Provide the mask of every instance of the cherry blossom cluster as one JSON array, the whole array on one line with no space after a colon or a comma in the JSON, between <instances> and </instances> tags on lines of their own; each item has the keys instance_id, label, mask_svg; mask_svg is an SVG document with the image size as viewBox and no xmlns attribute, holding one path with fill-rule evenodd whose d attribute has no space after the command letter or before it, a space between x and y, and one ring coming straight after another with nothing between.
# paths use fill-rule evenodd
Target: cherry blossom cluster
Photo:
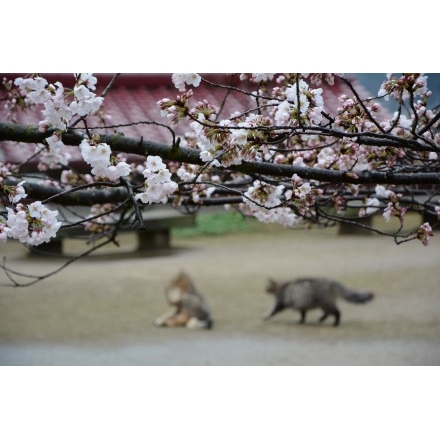
<instances>
[{"instance_id":1,"label":"cherry blossom cluster","mask_svg":"<svg viewBox=\"0 0 440 440\"><path fill-rule=\"evenodd\" d=\"M408 99L412 96L422 95L427 92L427 76L418 73L404 74L400 77L396 77L391 74L387 74L387 80L382 84L378 94L379 97L383 96L387 101L391 95L396 101L402 102Z\"/></svg>"},{"instance_id":2,"label":"cherry blossom cluster","mask_svg":"<svg viewBox=\"0 0 440 440\"><path fill-rule=\"evenodd\" d=\"M193 96L186 92L184 99L180 96L174 101L161 99L158 103L163 115L175 124L182 118L186 117L195 135L196 145L200 152L201 159L217 167L227 167L240 164L245 161L261 160L268 155L269 145L279 133L264 129L276 126L288 127L297 126L302 123L311 124L319 124L322 120L323 103L322 89L311 89L307 83L302 79L297 83L287 86L282 90L278 87L274 88L274 95L277 100L269 100L269 110L266 115L252 113L231 115L230 119L224 119L216 122L218 110L206 101L199 101L190 110L189 99ZM258 182L245 193L245 203L252 213L262 221L278 221L283 224L292 225L297 222L297 217L290 208L267 205L268 200L262 200L261 197L271 186L264 185L264 182ZM274 74L242 74L240 79L258 83L269 81L274 78ZM301 212L305 212L311 202L312 196L306 197L304 193L299 193L293 197L299 199L297 204ZM326 152L321 150L320 157L324 163L323 156ZM305 191L306 185L296 191ZM302 161L304 157L300 155L296 158ZM251 202L258 200L258 204ZM283 75L282 80L287 80ZM315 81L320 80L315 77Z\"/></svg>"},{"instance_id":3,"label":"cherry blossom cluster","mask_svg":"<svg viewBox=\"0 0 440 440\"><path fill-rule=\"evenodd\" d=\"M382 214L385 220L388 222L392 216L402 219L407 211L405 207L401 206L400 201L402 194L393 192L391 189L387 189L381 185L376 185L375 189L375 193L376 197L367 198L366 203L366 208L362 207L360 210L359 215L362 216L372 214L378 211L381 206L381 200L386 202L386 206Z\"/></svg>"},{"instance_id":4,"label":"cherry blossom cluster","mask_svg":"<svg viewBox=\"0 0 440 440\"><path fill-rule=\"evenodd\" d=\"M292 175L292 189L286 193L286 197L293 203L299 213L304 216L311 210L312 210L315 203L316 198L322 195L323 191L319 188L314 188L309 181L305 181L296 174Z\"/></svg>"},{"instance_id":5,"label":"cherry blossom cluster","mask_svg":"<svg viewBox=\"0 0 440 440\"><path fill-rule=\"evenodd\" d=\"M6 179L10 178L12 174L7 166L1 163L0 164L0 207L4 206L1 202L3 198L10 206L5 206L6 211L7 212L0 212L0 241L5 242L8 237L17 238L22 238L21 242L26 242L28 235L29 237L28 226L28 222L19 219L26 218L27 214L25 205L19 202L27 197L24 187L25 181L21 181L16 185L6 183Z\"/></svg>"},{"instance_id":6,"label":"cherry blossom cluster","mask_svg":"<svg viewBox=\"0 0 440 440\"><path fill-rule=\"evenodd\" d=\"M102 104L103 98L98 96L93 92L96 88L97 79L92 74L82 73L75 76L76 82L72 90L66 88L59 82L50 85L47 80L39 76L21 77L15 79L15 90L8 81L8 87L10 96L8 101L11 111L16 110L17 106L34 109L38 106L43 106L41 111L44 118L39 124L40 130L44 132L51 128L57 129L56 133L45 139L45 147L37 146L35 151L39 154L40 161L38 167L40 171L44 171L67 166L71 156L66 150L61 138L62 134L69 126L75 116L83 118L98 111Z\"/></svg>"},{"instance_id":7,"label":"cherry blossom cluster","mask_svg":"<svg viewBox=\"0 0 440 440\"><path fill-rule=\"evenodd\" d=\"M344 75L340 73L336 74L332 73L315 73L311 74L307 73L302 73L303 78L309 78L311 83L312 84L317 86L320 87L324 81L331 86L335 85L334 84L335 79L335 75L337 75L341 77Z\"/></svg>"},{"instance_id":8,"label":"cherry blossom cluster","mask_svg":"<svg viewBox=\"0 0 440 440\"><path fill-rule=\"evenodd\" d=\"M175 100L172 100L168 98L165 98L157 102L157 104L161 111L161 115L167 118L170 125L176 125L180 119L188 115L189 111L188 110L189 101L193 94L192 89L177 96Z\"/></svg>"},{"instance_id":9,"label":"cherry blossom cluster","mask_svg":"<svg viewBox=\"0 0 440 440\"><path fill-rule=\"evenodd\" d=\"M7 166L6 166L0 162L0 196L3 195L7 197L9 203L14 204L18 203L22 199L28 197L23 187L24 181L19 182L17 185L12 185L6 184L5 180L12 175L10 171Z\"/></svg>"},{"instance_id":10,"label":"cherry blossom cluster","mask_svg":"<svg viewBox=\"0 0 440 440\"><path fill-rule=\"evenodd\" d=\"M303 124L319 124L322 120L322 113L324 109L322 94L322 88L314 89L309 88L309 86L304 80L300 79L297 83L290 85L284 89L285 100L278 104L274 117L275 124L279 126L297 126ZM279 95L282 96L281 92Z\"/></svg>"},{"instance_id":11,"label":"cherry blossom cluster","mask_svg":"<svg viewBox=\"0 0 440 440\"><path fill-rule=\"evenodd\" d=\"M440 145L440 121L435 119L438 111L427 108L428 99L431 94L431 91L427 91L420 97L422 98L413 102L414 113L413 111L409 117L403 113L398 111L394 112L392 119L389 121L385 121L382 125L387 132L400 137L404 139L408 139L414 136L414 131L416 131L422 127L429 124L432 128L423 133L423 138L428 141L432 141L435 145ZM431 151L428 156L428 160L435 160L439 157L437 152Z\"/></svg>"},{"instance_id":12,"label":"cherry blossom cluster","mask_svg":"<svg viewBox=\"0 0 440 440\"><path fill-rule=\"evenodd\" d=\"M277 222L286 226L292 226L299 222L299 218L297 216L290 208L282 206L285 192L285 187L282 185L275 186L258 180L255 180L250 188L244 193L243 200L247 207L246 212L252 215L262 222L267 223Z\"/></svg>"},{"instance_id":13,"label":"cherry blossom cluster","mask_svg":"<svg viewBox=\"0 0 440 440\"><path fill-rule=\"evenodd\" d=\"M215 192L217 188L221 186L222 181L219 175L214 173L204 171L204 167L197 165L182 163L169 162L168 166L171 173L176 175L179 180L179 192L183 197L185 195L191 199L193 203L198 204L203 202L203 199L210 198ZM178 206L183 198L175 197L173 204ZM182 143L187 144L184 140Z\"/></svg>"},{"instance_id":14,"label":"cherry blossom cluster","mask_svg":"<svg viewBox=\"0 0 440 440\"><path fill-rule=\"evenodd\" d=\"M50 128L56 128L55 133L46 138L44 147L37 146L36 151L39 155L38 169L42 171L62 167L67 167L71 157L62 141L62 131L66 130L75 116L82 118L94 113L100 108L104 98L98 97L91 91L96 89L96 78L90 74L77 74L74 90L65 90L61 83L49 84L47 80L39 76L33 76L15 79L15 90L10 82L6 83L9 93L9 107L11 112L19 106L32 109L42 105L42 114L45 119L39 123L40 131L44 132ZM40 201L35 201L27 206L17 202L26 196L21 182L16 186L2 186L1 192L8 196L11 207L6 207L7 213L6 221L0 219L1 235L4 240L9 236L31 245L38 245L49 240L54 237L61 223L56 221L57 211L52 211L45 207ZM127 164L110 157L110 148L104 144L96 143L94 137L89 143L86 139L81 145L81 150L86 161L93 167L92 172L96 177L111 180L116 180L123 176L127 176L131 170ZM70 173L70 183L72 184L72 173Z\"/></svg>"},{"instance_id":15,"label":"cherry blossom cluster","mask_svg":"<svg viewBox=\"0 0 440 440\"><path fill-rule=\"evenodd\" d=\"M253 113L245 114L236 113L228 119L223 119L217 122L218 109L205 100L196 102L195 106L190 109L190 99L193 95L190 90L178 96L176 100L164 99L157 102L163 116L167 117L171 125L175 125L183 118L188 118L190 127L195 134L197 148L201 150L200 156L203 161L208 162L215 166L228 166L241 164L244 160L249 161L262 158L260 153L265 153L280 131L265 130L275 126L287 127L303 124L319 124L322 119L323 106L322 89L311 89L307 83L302 80L281 90L278 86L274 88L275 100L268 100L269 111L267 115ZM269 81L274 78L274 74L255 74L249 78L253 82ZM247 79L249 75L243 74L241 79Z\"/></svg>"},{"instance_id":16,"label":"cherry blossom cluster","mask_svg":"<svg viewBox=\"0 0 440 440\"><path fill-rule=\"evenodd\" d=\"M370 117L381 110L381 104L371 100L371 106L367 103L362 106L356 97L349 97L346 95L341 95L338 99L341 104L341 107L337 109L338 113L335 119L335 124L340 127L346 130L347 133L356 133L366 131L377 131L378 129Z\"/></svg>"},{"instance_id":17,"label":"cherry blossom cluster","mask_svg":"<svg viewBox=\"0 0 440 440\"><path fill-rule=\"evenodd\" d=\"M91 139L85 139L81 142L80 147L82 155L85 161L92 166L91 173L95 176L113 181L117 180L122 177L128 176L131 172L131 167L125 161L119 161L114 157L111 156L111 149L108 144L99 142L99 138L93 138Z\"/></svg>"},{"instance_id":18,"label":"cherry blossom cluster","mask_svg":"<svg viewBox=\"0 0 440 440\"><path fill-rule=\"evenodd\" d=\"M33 110L36 106L28 99L26 90L21 89L15 86L13 81L3 77L2 84L3 88L6 90L7 94L5 102L4 107L7 111L7 119L12 121L17 122L16 114L22 109L26 109Z\"/></svg>"},{"instance_id":19,"label":"cherry blossom cluster","mask_svg":"<svg viewBox=\"0 0 440 440\"><path fill-rule=\"evenodd\" d=\"M101 106L103 101L103 97L98 97L91 91L95 89L97 79L92 74L82 73L76 76L76 83L73 90L65 90L61 83L49 84L46 79L38 76L33 76L26 78L19 78L15 79L14 83L28 102L32 105L42 104L44 107L42 113L45 119L39 123L40 131L45 131L49 128L55 128L61 130L66 130L74 116L84 117L97 111Z\"/></svg>"},{"instance_id":20,"label":"cherry blossom cluster","mask_svg":"<svg viewBox=\"0 0 440 440\"><path fill-rule=\"evenodd\" d=\"M61 132L57 131L51 136L46 138L47 147L36 146L36 150L39 154L39 158L38 169L41 171L45 171L51 169L61 168L61 166L67 166L71 158L71 154L67 151L64 144L61 139Z\"/></svg>"},{"instance_id":21,"label":"cherry blossom cluster","mask_svg":"<svg viewBox=\"0 0 440 440\"><path fill-rule=\"evenodd\" d=\"M142 173L145 178L144 191L140 193L136 194L135 198L146 204L157 203L166 203L168 199L168 196L176 191L178 187L177 183L171 180L172 175L165 165L162 161L161 157L157 156L151 156L150 154L144 164L146 169Z\"/></svg>"},{"instance_id":22,"label":"cherry blossom cluster","mask_svg":"<svg viewBox=\"0 0 440 440\"><path fill-rule=\"evenodd\" d=\"M241 81L248 80L257 84L263 82L269 81L273 79L275 75L274 73L242 73L239 77Z\"/></svg>"},{"instance_id":23,"label":"cherry blossom cluster","mask_svg":"<svg viewBox=\"0 0 440 440\"><path fill-rule=\"evenodd\" d=\"M186 87L186 85L191 85L195 87L198 87L201 81L201 77L199 74L193 73L175 73L173 74L172 75L172 81L177 89L181 92L185 91Z\"/></svg>"},{"instance_id":24,"label":"cherry blossom cluster","mask_svg":"<svg viewBox=\"0 0 440 440\"><path fill-rule=\"evenodd\" d=\"M417 95L422 99L411 104L416 112L407 116L400 111L395 113L392 119L388 120L382 115L382 107L377 100L370 98L361 101L358 95L343 95L338 98L341 105L333 119L326 114L322 88L317 88L325 82L330 86L334 85L336 75L342 78L342 74L240 74L240 79L257 85L257 91L251 94L259 107L259 112L236 112L227 119L218 119L218 109L205 100L197 101L192 107L193 92L186 87L191 85L191 78L199 78L194 74L174 74L173 81L178 89L186 92L175 100L164 99L158 102L163 114L174 124L185 118L194 135L192 147L200 150L200 158L211 166L220 169L240 164L244 161L267 161L275 163L326 169L343 170L356 179L357 173L393 167L406 159L405 151L392 145L384 146L366 145L358 142L356 137L323 137L317 132L312 134L293 131L299 128L318 127L330 122L333 128L348 134L365 133L386 133L397 136L410 138L418 127L433 120L432 127L423 137L438 144L440 139L437 129L439 125L435 110L427 110L426 100L430 93L426 85L426 76L417 74L404 74L399 77L389 75L377 95L388 99L390 95L400 103ZM256 180L243 194L246 208L263 221L276 220L278 214L289 206L303 216L310 212L323 191L296 176L291 180L292 189L284 190L284 185L272 185ZM406 209L400 202L402 195L377 184L375 197L367 197L359 215L369 215L380 210L387 221L392 216L404 217ZM331 197L337 212L344 212L346 204L340 192ZM433 160L438 157L438 152L420 153L421 159ZM354 195L358 195L358 186L346 184L344 189ZM286 139L287 147L278 151L273 145ZM270 193L274 196L277 204L270 203Z\"/></svg>"},{"instance_id":25,"label":"cherry blossom cluster","mask_svg":"<svg viewBox=\"0 0 440 440\"><path fill-rule=\"evenodd\" d=\"M428 222L424 222L420 227L417 232L417 238L421 241L424 246L428 246L430 237L434 236L432 229L432 228Z\"/></svg>"},{"instance_id":26,"label":"cherry blossom cluster","mask_svg":"<svg viewBox=\"0 0 440 440\"><path fill-rule=\"evenodd\" d=\"M58 210L51 211L39 201L28 204L27 206L19 202L14 209L6 206L7 214L7 218L6 222L0 221L0 240L4 242L9 237L16 239L23 243L36 246L44 242L49 242L51 238L55 237L57 232L61 225L61 222L57 221Z\"/></svg>"}]
</instances>

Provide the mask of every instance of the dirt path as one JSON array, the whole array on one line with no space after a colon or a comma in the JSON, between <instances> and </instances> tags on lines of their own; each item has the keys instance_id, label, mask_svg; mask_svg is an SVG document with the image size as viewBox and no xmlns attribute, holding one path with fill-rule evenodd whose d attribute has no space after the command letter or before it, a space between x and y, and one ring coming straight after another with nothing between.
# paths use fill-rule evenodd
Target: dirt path
<instances>
[{"instance_id":1,"label":"dirt path","mask_svg":"<svg viewBox=\"0 0 440 440\"><path fill-rule=\"evenodd\" d=\"M0 365L440 365L440 234L425 249L418 241L398 246L390 239L373 236L338 236L335 230L298 231L270 228L266 233L236 234L221 237L173 239L173 253L153 258L131 254L124 258L96 257L77 262L61 273L30 288L20 289L0 287ZM340 328L333 328L330 322L318 326L319 311L309 312L307 325L297 325L299 314L287 310L266 323L260 318L271 305L271 298L263 292L268 277L287 279L305 275L333 277L354 288L370 289L376 293L376 300L366 305L355 305L339 301L342 318ZM153 328L151 321L168 309L164 296L164 288L169 279L182 268L192 275L200 291L210 303L215 323L213 331L191 331L184 329ZM6 243L0 250L15 267L25 271L46 271L56 267L57 261L27 256L15 243ZM1 274L0 283L6 280Z\"/></svg>"}]
</instances>

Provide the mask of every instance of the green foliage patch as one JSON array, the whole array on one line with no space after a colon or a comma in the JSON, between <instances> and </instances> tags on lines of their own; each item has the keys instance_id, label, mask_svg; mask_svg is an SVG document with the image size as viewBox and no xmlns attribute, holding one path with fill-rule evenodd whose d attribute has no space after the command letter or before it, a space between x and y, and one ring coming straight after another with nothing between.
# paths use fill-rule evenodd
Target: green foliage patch
<instances>
[{"instance_id":1,"label":"green foliage patch","mask_svg":"<svg viewBox=\"0 0 440 440\"><path fill-rule=\"evenodd\" d=\"M248 231L251 221L242 216L239 212L232 212L200 213L196 215L196 227L174 228L172 232L175 237L188 237L197 236L220 235L230 233L241 232Z\"/></svg>"}]
</instances>

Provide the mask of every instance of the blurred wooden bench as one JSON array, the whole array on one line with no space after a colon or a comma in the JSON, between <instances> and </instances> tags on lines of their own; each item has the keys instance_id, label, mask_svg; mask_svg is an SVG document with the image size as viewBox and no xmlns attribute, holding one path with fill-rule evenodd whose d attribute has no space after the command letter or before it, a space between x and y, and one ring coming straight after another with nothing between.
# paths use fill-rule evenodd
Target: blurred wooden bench
<instances>
[{"instance_id":1,"label":"blurred wooden bench","mask_svg":"<svg viewBox=\"0 0 440 440\"><path fill-rule=\"evenodd\" d=\"M371 227L373 223L373 217L378 214L368 215L361 218L356 216L360 207L355 207L356 203L347 209L345 215L348 220L351 220L356 223L340 223L338 233L341 235L368 235L372 233L370 229L357 225L359 224ZM428 197L420 194L412 197L410 201L412 204L420 210L420 214L422 218L422 222L428 222L433 229L439 229L440 225L435 212L435 208L440 200L440 196Z\"/></svg>"},{"instance_id":2,"label":"blurred wooden bench","mask_svg":"<svg viewBox=\"0 0 440 440\"><path fill-rule=\"evenodd\" d=\"M151 209L142 211L142 215L144 223L145 229L139 229L137 221L132 228L128 225L120 227L118 234L130 233L137 235L137 246L136 251L150 251L154 250L167 249L171 247L171 229L175 228L190 227L195 226L195 214L184 214L172 208L161 207L156 209ZM43 243L36 247L29 246L30 251L37 254L41 252L59 255L64 255L63 240L72 238L92 241L94 238L94 234L84 230L84 224L78 224L73 226L65 227L60 228L56 237L51 239L49 243ZM66 225L79 222L85 218L88 214L83 207L77 208L70 207L69 211L59 206L51 206L51 209L57 209L59 212L58 218Z\"/></svg>"}]
</instances>

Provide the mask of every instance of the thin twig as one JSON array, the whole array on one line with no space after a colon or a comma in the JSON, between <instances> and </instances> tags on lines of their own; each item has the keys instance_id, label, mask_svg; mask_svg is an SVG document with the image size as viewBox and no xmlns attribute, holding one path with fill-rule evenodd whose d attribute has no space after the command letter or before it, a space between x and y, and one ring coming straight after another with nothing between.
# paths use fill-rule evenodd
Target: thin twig
<instances>
[{"instance_id":1,"label":"thin twig","mask_svg":"<svg viewBox=\"0 0 440 440\"><path fill-rule=\"evenodd\" d=\"M117 78L119 77L120 73L119 73L114 74L114 75L109 83L101 94L100 96L103 98L105 97L112 87Z\"/></svg>"},{"instance_id":2,"label":"thin twig","mask_svg":"<svg viewBox=\"0 0 440 440\"><path fill-rule=\"evenodd\" d=\"M139 229L143 230L145 229L145 225L143 219L142 214L139 208L137 201L136 201L132 186L128 179L125 177L120 177L120 181L124 184L126 188L132 203L132 205L134 209L136 218L139 223Z\"/></svg>"}]
</instances>

